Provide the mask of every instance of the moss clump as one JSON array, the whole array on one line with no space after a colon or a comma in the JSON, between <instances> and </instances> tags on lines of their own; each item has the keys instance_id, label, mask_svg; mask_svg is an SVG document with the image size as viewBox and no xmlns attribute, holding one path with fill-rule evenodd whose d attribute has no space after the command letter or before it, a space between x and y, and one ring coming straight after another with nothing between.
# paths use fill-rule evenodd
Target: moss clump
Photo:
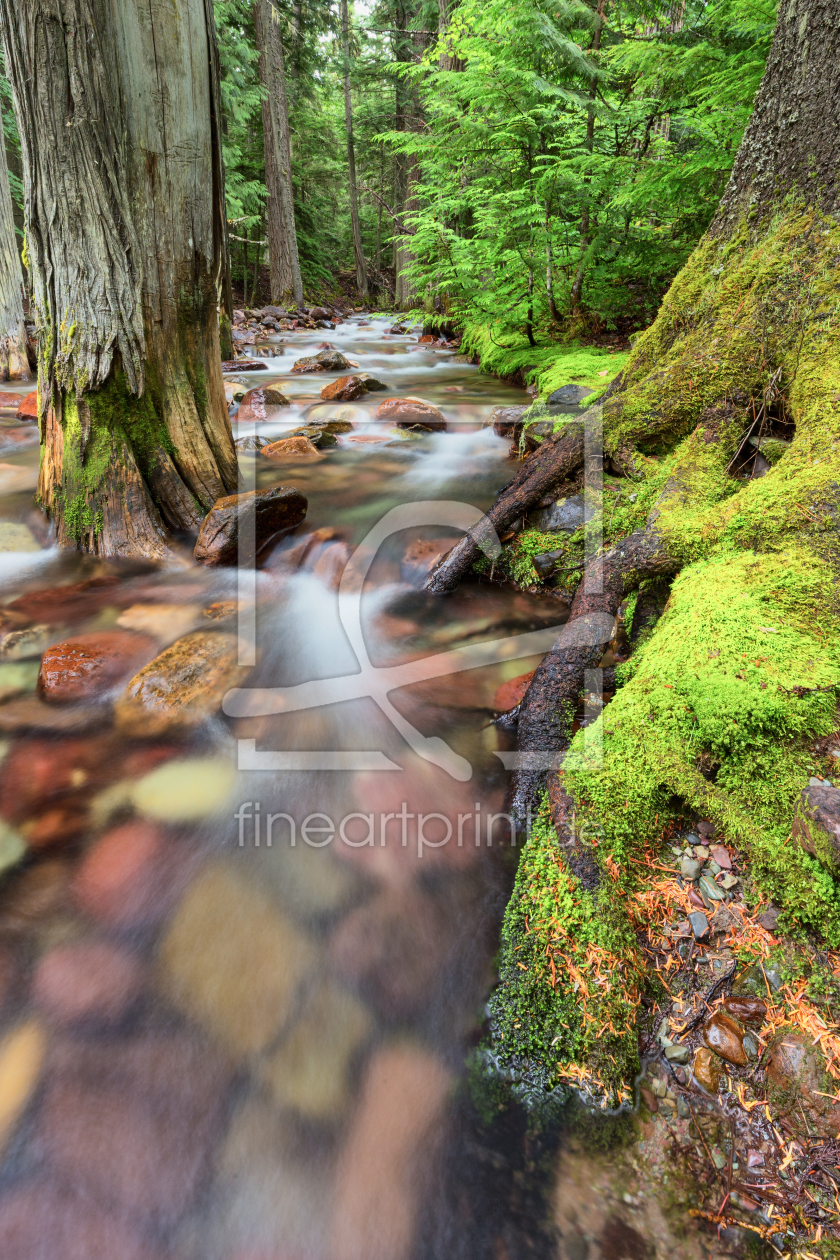
<instances>
[{"instance_id":1,"label":"moss clump","mask_svg":"<svg viewBox=\"0 0 840 1260\"><path fill-rule=\"evenodd\" d=\"M540 395L546 395L564 384L575 383L593 388L595 398L621 370L629 357L628 353L611 351L574 342L564 344L550 343L532 348L524 335L507 334L499 341L492 325L475 324L464 327L461 347L464 354L478 355L483 371L504 378L520 373L528 380L538 383Z\"/></svg>"},{"instance_id":2,"label":"moss clump","mask_svg":"<svg viewBox=\"0 0 840 1260\"><path fill-rule=\"evenodd\" d=\"M557 1086L582 1084L578 1064L587 1063L587 1085L595 1087L595 1097L611 1105L629 1100L627 1082L639 1070L635 1030L635 1013L644 980L632 929L610 892L587 893L567 866L546 810L536 822L522 856L503 928L499 986L490 1005L494 1045L501 1060L527 1083L531 1094L548 1096Z\"/></svg>"}]
</instances>

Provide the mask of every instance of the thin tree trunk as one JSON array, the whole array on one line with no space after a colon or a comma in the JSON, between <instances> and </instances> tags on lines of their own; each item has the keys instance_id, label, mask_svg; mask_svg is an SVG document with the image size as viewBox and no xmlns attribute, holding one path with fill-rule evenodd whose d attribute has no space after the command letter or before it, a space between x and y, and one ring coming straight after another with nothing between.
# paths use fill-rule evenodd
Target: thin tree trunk
<instances>
[{"instance_id":1,"label":"thin tree trunk","mask_svg":"<svg viewBox=\"0 0 840 1260\"><path fill-rule=\"evenodd\" d=\"M121 0L117 14L108 0L0 0L0 25L22 147L26 197L26 232L38 337L40 419L44 449L37 492L42 506L54 519L58 541L101 554L166 554L164 523L177 529L195 529L205 511L237 485L237 466L222 384L218 321L224 238L215 30L211 0L186 0L177 8L150 8L139 0Z\"/></svg>"},{"instance_id":2,"label":"thin tree trunk","mask_svg":"<svg viewBox=\"0 0 840 1260\"><path fill-rule=\"evenodd\" d=\"M550 316L553 323L560 323L560 315L556 303L554 288L554 267L553 250L551 240L551 223L547 204L545 221L546 231L546 287Z\"/></svg>"},{"instance_id":3,"label":"thin tree trunk","mask_svg":"<svg viewBox=\"0 0 840 1260\"><path fill-rule=\"evenodd\" d=\"M528 291L528 303L527 310L526 333L530 347L536 347L536 343L533 333L533 270L529 268L527 285Z\"/></svg>"},{"instance_id":4,"label":"thin tree trunk","mask_svg":"<svg viewBox=\"0 0 840 1260\"><path fill-rule=\"evenodd\" d=\"M368 300L368 290L366 266L362 242L358 204L350 79L349 27L348 0L341 0L341 28L343 63L343 80L350 206L357 287L364 302Z\"/></svg>"},{"instance_id":5,"label":"thin tree trunk","mask_svg":"<svg viewBox=\"0 0 840 1260\"><path fill-rule=\"evenodd\" d=\"M573 318L578 316L581 310L583 285L586 271L586 258L591 242L591 209L589 197L589 175L584 176L584 186L581 211L580 238L580 258L571 287L570 298L571 310ZM595 107L597 88L597 78L593 76L590 82L587 112L587 124L584 145L585 152L591 156L594 147ZM597 23L593 32L591 52L596 53L600 50L601 36L607 0L598 0L597 13Z\"/></svg>"},{"instance_id":6,"label":"thin tree trunk","mask_svg":"<svg viewBox=\"0 0 840 1260\"><path fill-rule=\"evenodd\" d=\"M271 0L257 0L254 6L254 23L260 55L259 62L260 81L265 91L262 106L267 195L267 235L269 251L271 302L280 303L292 297L298 306L303 299L294 210L288 102L283 44L278 19Z\"/></svg>"},{"instance_id":7,"label":"thin tree trunk","mask_svg":"<svg viewBox=\"0 0 840 1260\"><path fill-rule=\"evenodd\" d=\"M20 257L15 229L13 209L6 158L5 145L2 141L2 115L0 115L0 380L30 380L30 375L22 296L22 275Z\"/></svg>"}]
</instances>

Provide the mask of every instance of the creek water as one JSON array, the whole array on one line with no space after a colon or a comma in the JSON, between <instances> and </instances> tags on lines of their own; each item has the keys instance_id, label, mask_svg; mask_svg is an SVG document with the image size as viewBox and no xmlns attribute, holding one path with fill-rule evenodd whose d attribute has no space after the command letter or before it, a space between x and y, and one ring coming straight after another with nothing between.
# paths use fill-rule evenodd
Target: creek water
<instances>
[{"instance_id":1,"label":"creek water","mask_svg":"<svg viewBox=\"0 0 840 1260\"><path fill-rule=\"evenodd\" d=\"M515 470L507 445L485 424L492 408L528 399L445 350L419 348L416 335L387 335L387 320L352 318L331 332L283 334L264 370L241 376L248 385L277 384L291 403L250 428L233 416L234 436L278 437L312 415L322 388L340 374L291 375L292 363L327 341L389 389L319 411L353 424L311 462L281 463L243 451L244 484L296 486L308 499L307 519L263 557L257 575L195 566L185 540L168 565L95 559L54 548L32 501L38 454L19 425L0 427L0 819L0 1254L20 1260L164 1260L388 1260L554 1254L521 1115L487 1118L470 1091L469 1055L480 1039L501 917L516 863L503 813L510 736L492 722L504 683L533 669L568 610L560 600L473 581L443 600L419 590L434 545L457 536L470 510L485 509ZM46 704L35 693L40 653L71 636L116 630L144 635L147 659L194 631L238 636L241 666L222 710L198 727L146 730L114 723L113 703L125 680L94 702ZM373 418L382 397L410 395L436 405L447 418L446 432L401 434Z\"/></svg>"}]
</instances>

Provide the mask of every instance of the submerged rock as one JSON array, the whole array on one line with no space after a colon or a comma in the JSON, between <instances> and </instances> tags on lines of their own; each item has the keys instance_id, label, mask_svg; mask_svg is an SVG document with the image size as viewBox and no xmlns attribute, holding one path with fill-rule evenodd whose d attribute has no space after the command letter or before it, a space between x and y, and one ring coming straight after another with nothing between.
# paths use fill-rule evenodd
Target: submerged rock
<instances>
[{"instance_id":1,"label":"submerged rock","mask_svg":"<svg viewBox=\"0 0 840 1260\"><path fill-rule=\"evenodd\" d=\"M276 486L263 491L254 491L225 497L217 502L202 522L194 552L196 561L210 565L236 564L238 558L240 538L247 541L252 530L255 550L259 551L268 540L279 532L297 525L305 518L308 504L305 496L295 488ZM280 443L261 447L264 454Z\"/></svg>"},{"instance_id":2,"label":"submerged rock","mask_svg":"<svg viewBox=\"0 0 840 1260\"><path fill-rule=\"evenodd\" d=\"M387 385L368 373L358 373L358 379L361 380L367 390L372 392L381 391L385 391L389 388Z\"/></svg>"},{"instance_id":3,"label":"submerged rock","mask_svg":"<svg viewBox=\"0 0 840 1260\"><path fill-rule=\"evenodd\" d=\"M261 454L269 459L288 460L298 462L315 462L325 458L306 436L290 436L272 443L262 448Z\"/></svg>"},{"instance_id":4,"label":"submerged rock","mask_svg":"<svg viewBox=\"0 0 840 1260\"><path fill-rule=\"evenodd\" d=\"M766 1068L766 1078L774 1111L784 1115L794 1131L811 1140L814 1133L826 1140L834 1139L840 1130L840 1102L836 1101L837 1086L825 1069L824 1060L816 1048L807 1044L800 1034L788 1031L781 1033L771 1049Z\"/></svg>"},{"instance_id":5,"label":"submerged rock","mask_svg":"<svg viewBox=\"0 0 840 1260\"><path fill-rule=\"evenodd\" d=\"M708 1047L701 1046L697 1048L694 1059L693 1070L694 1079L700 1087L710 1094L716 1094L724 1071L722 1060Z\"/></svg>"},{"instance_id":6,"label":"submerged rock","mask_svg":"<svg viewBox=\"0 0 840 1260\"><path fill-rule=\"evenodd\" d=\"M133 736L145 737L172 731L188 730L197 727L217 712L226 691L240 680L243 672L238 663L238 639L236 635L209 631L196 631L176 640L132 679L115 705L115 715L118 729Z\"/></svg>"},{"instance_id":7,"label":"submerged rock","mask_svg":"<svg viewBox=\"0 0 840 1260\"><path fill-rule=\"evenodd\" d=\"M238 439L234 442L235 449L239 452L257 452L269 444L268 440L256 434L252 434Z\"/></svg>"},{"instance_id":8,"label":"submerged rock","mask_svg":"<svg viewBox=\"0 0 840 1260\"><path fill-rule=\"evenodd\" d=\"M494 409L489 418L488 424L492 425L494 432L498 437L518 443L522 430L522 418L529 408L526 404L525 406L501 407Z\"/></svg>"},{"instance_id":9,"label":"submerged rock","mask_svg":"<svg viewBox=\"0 0 840 1260\"><path fill-rule=\"evenodd\" d=\"M352 401L357 398L365 396L368 392L368 388L359 375L351 375L341 377L324 387L319 394L324 401Z\"/></svg>"},{"instance_id":10,"label":"submerged rock","mask_svg":"<svg viewBox=\"0 0 840 1260\"><path fill-rule=\"evenodd\" d=\"M62 1025L90 1021L102 1024L119 1023L139 1000L143 982L143 968L137 956L122 947L103 941L89 940L58 946L44 955L37 967L33 980L33 1001L52 1022Z\"/></svg>"},{"instance_id":11,"label":"submerged rock","mask_svg":"<svg viewBox=\"0 0 840 1260\"><path fill-rule=\"evenodd\" d=\"M101 695L121 680L130 676L155 654L155 641L150 637L127 630L114 630L77 636L49 648L43 654L38 681L38 689L44 700L53 703L73 703Z\"/></svg>"},{"instance_id":12,"label":"submerged rock","mask_svg":"<svg viewBox=\"0 0 840 1260\"><path fill-rule=\"evenodd\" d=\"M33 391L24 397L20 402L16 413L19 420L38 420L38 398L37 391Z\"/></svg>"},{"instance_id":13,"label":"submerged rock","mask_svg":"<svg viewBox=\"0 0 840 1260\"><path fill-rule=\"evenodd\" d=\"M381 421L385 421L395 424L398 428L418 426L432 430L446 430L446 420L442 413L435 407L419 399L394 397L385 399L378 407L374 419Z\"/></svg>"}]
</instances>

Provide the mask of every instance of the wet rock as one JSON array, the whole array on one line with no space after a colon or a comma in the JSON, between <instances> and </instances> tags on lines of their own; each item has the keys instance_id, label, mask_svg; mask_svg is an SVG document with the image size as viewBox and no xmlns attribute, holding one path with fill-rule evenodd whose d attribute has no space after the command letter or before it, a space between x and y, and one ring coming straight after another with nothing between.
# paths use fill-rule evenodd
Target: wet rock
<instances>
[{"instance_id":1,"label":"wet rock","mask_svg":"<svg viewBox=\"0 0 840 1260\"><path fill-rule=\"evenodd\" d=\"M313 944L279 912L263 892L218 862L208 866L186 893L159 948L159 967L163 990L176 1007L210 1031L234 1056L245 1057L266 1050L292 1015L300 987L315 966L316 956Z\"/></svg>"},{"instance_id":2,"label":"wet rock","mask_svg":"<svg viewBox=\"0 0 840 1260\"><path fill-rule=\"evenodd\" d=\"M373 1021L367 1008L350 994L328 981L317 987L307 998L299 1016L279 1048L260 1069L260 1076L277 1103L312 1119L325 1120L339 1116L350 1100L350 1072L355 1056L372 1031Z\"/></svg>"},{"instance_id":3,"label":"wet rock","mask_svg":"<svg viewBox=\"0 0 840 1260\"><path fill-rule=\"evenodd\" d=\"M197 604L138 604L130 605L117 619L117 625L150 635L159 641L169 643L189 632L199 620L200 612Z\"/></svg>"},{"instance_id":4,"label":"wet rock","mask_svg":"<svg viewBox=\"0 0 840 1260\"><path fill-rule=\"evenodd\" d=\"M401 1260L408 1256L414 1236L417 1212L423 1199L435 1152L434 1136L451 1084L450 1074L441 1062L426 1051L407 1043L382 1047L369 1061L359 1103L338 1161L332 1213L332 1244L329 1253L336 1260Z\"/></svg>"},{"instance_id":5,"label":"wet rock","mask_svg":"<svg viewBox=\"0 0 840 1260\"><path fill-rule=\"evenodd\" d=\"M359 373L357 378L364 384L366 390L373 392L387 391L388 386L377 378L368 373Z\"/></svg>"},{"instance_id":6,"label":"wet rock","mask_svg":"<svg viewBox=\"0 0 840 1260\"><path fill-rule=\"evenodd\" d=\"M420 586L425 579L442 557L450 551L455 544L451 539L442 540L414 539L406 548L400 563L400 572L402 580L411 585Z\"/></svg>"},{"instance_id":7,"label":"wet rock","mask_svg":"<svg viewBox=\"0 0 840 1260\"><path fill-rule=\"evenodd\" d=\"M85 801L72 800L41 812L36 817L25 821L19 827L29 849L40 850L54 845L69 843L79 838L88 828L89 819Z\"/></svg>"},{"instance_id":8,"label":"wet rock","mask_svg":"<svg viewBox=\"0 0 840 1260\"><path fill-rule=\"evenodd\" d=\"M793 837L807 853L815 857L831 871L840 871L840 789L826 784L816 785L812 782L801 794L796 806L793 825Z\"/></svg>"},{"instance_id":9,"label":"wet rock","mask_svg":"<svg viewBox=\"0 0 840 1260\"><path fill-rule=\"evenodd\" d=\"M338 591L342 575L351 555L351 550L347 543L342 541L337 541L323 548L312 565L307 565L314 576L320 579L327 588Z\"/></svg>"},{"instance_id":10,"label":"wet rock","mask_svg":"<svg viewBox=\"0 0 840 1260\"><path fill-rule=\"evenodd\" d=\"M40 669L37 661L22 661L18 662L0 663L0 704L15 697L34 692L37 686Z\"/></svg>"},{"instance_id":11,"label":"wet rock","mask_svg":"<svg viewBox=\"0 0 840 1260\"><path fill-rule=\"evenodd\" d=\"M407 326L397 323L388 330L389 334L396 335L407 335L409 331Z\"/></svg>"},{"instance_id":12,"label":"wet rock","mask_svg":"<svg viewBox=\"0 0 840 1260\"><path fill-rule=\"evenodd\" d=\"M281 531L298 525L305 517L308 504L304 495L297 489L279 486L227 496L217 501L202 522L194 552L196 561L210 565L236 564L239 557L240 539L250 552L251 540L257 553L272 538ZM273 448L269 446L263 448L264 452Z\"/></svg>"},{"instance_id":13,"label":"wet rock","mask_svg":"<svg viewBox=\"0 0 840 1260\"><path fill-rule=\"evenodd\" d=\"M699 882L698 890L705 903L708 908L712 908L713 903L724 900L724 892L718 886L710 876L702 875Z\"/></svg>"},{"instance_id":14,"label":"wet rock","mask_svg":"<svg viewBox=\"0 0 840 1260\"><path fill-rule=\"evenodd\" d=\"M22 396L18 393L9 391L4 391L0 390L0 410L16 412L22 400Z\"/></svg>"},{"instance_id":15,"label":"wet rock","mask_svg":"<svg viewBox=\"0 0 840 1260\"><path fill-rule=\"evenodd\" d=\"M292 368L292 372L297 374L330 371L341 371L351 366L348 360L339 352L333 349L324 349L315 356L297 360Z\"/></svg>"},{"instance_id":16,"label":"wet rock","mask_svg":"<svg viewBox=\"0 0 840 1260\"><path fill-rule=\"evenodd\" d=\"M719 1009L703 1025L702 1036L706 1046L727 1061L738 1066L746 1066L748 1058L743 1046L743 1033L738 1023L724 1010Z\"/></svg>"},{"instance_id":17,"label":"wet rock","mask_svg":"<svg viewBox=\"0 0 840 1260\"><path fill-rule=\"evenodd\" d=\"M689 914L688 919L692 931L696 940L703 940L707 938L709 934L709 924L705 914L697 911Z\"/></svg>"},{"instance_id":18,"label":"wet rock","mask_svg":"<svg viewBox=\"0 0 840 1260\"><path fill-rule=\"evenodd\" d=\"M19 420L38 420L38 398L37 391L32 391L21 399L16 413Z\"/></svg>"},{"instance_id":19,"label":"wet rock","mask_svg":"<svg viewBox=\"0 0 840 1260\"><path fill-rule=\"evenodd\" d=\"M0 778L0 815L11 821L20 821L69 794L104 785L113 777L114 741L109 735L87 738L68 738L60 742L45 738L26 738L18 740L7 755Z\"/></svg>"},{"instance_id":20,"label":"wet rock","mask_svg":"<svg viewBox=\"0 0 840 1260\"><path fill-rule=\"evenodd\" d=\"M711 857L722 871L731 871L732 867L732 861L728 850L721 845L710 847L710 853Z\"/></svg>"},{"instance_id":21,"label":"wet rock","mask_svg":"<svg viewBox=\"0 0 840 1260\"><path fill-rule=\"evenodd\" d=\"M338 975L350 985L359 989L381 1014L388 1018L406 1018L417 1012L429 1001L451 942L452 928L444 908L426 894L414 889L391 888L349 913L338 925L330 941L329 950Z\"/></svg>"},{"instance_id":22,"label":"wet rock","mask_svg":"<svg viewBox=\"0 0 840 1260\"><path fill-rule=\"evenodd\" d=\"M493 709L498 713L508 712L520 704L536 671L532 671L509 680L501 685L497 690L493 699Z\"/></svg>"},{"instance_id":23,"label":"wet rock","mask_svg":"<svg viewBox=\"0 0 840 1260\"><path fill-rule=\"evenodd\" d=\"M190 847L182 841L176 843L168 839L161 827L149 820L133 820L110 830L88 851L77 869L72 882L72 895L77 906L92 919L108 927L123 929L145 928L154 924L164 917L184 889L193 857Z\"/></svg>"},{"instance_id":24,"label":"wet rock","mask_svg":"<svg viewBox=\"0 0 840 1260\"><path fill-rule=\"evenodd\" d=\"M438 339L434 334L423 334L418 339L418 344L435 344Z\"/></svg>"},{"instance_id":25,"label":"wet rock","mask_svg":"<svg viewBox=\"0 0 840 1260\"><path fill-rule=\"evenodd\" d=\"M0 1044L0 1157L4 1154L20 1119L34 1093L39 1080L46 1051L47 1039L42 1025L34 1020L30 1020L5 1033Z\"/></svg>"},{"instance_id":26,"label":"wet rock","mask_svg":"<svg viewBox=\"0 0 840 1260\"><path fill-rule=\"evenodd\" d=\"M265 446L269 444L268 440L256 434L252 434L235 440L234 444L235 448L238 452L258 452Z\"/></svg>"},{"instance_id":27,"label":"wet rock","mask_svg":"<svg viewBox=\"0 0 840 1260\"><path fill-rule=\"evenodd\" d=\"M82 941L56 947L43 956L35 971L32 993L34 1002L52 1022L63 1025L89 1021L99 1024L117 1024L136 1006L142 991L144 975L143 968L137 956L122 947L99 941Z\"/></svg>"},{"instance_id":28,"label":"wet rock","mask_svg":"<svg viewBox=\"0 0 840 1260\"><path fill-rule=\"evenodd\" d=\"M352 401L357 398L365 396L369 390L360 376L350 375L340 378L324 387L319 394L324 401Z\"/></svg>"},{"instance_id":29,"label":"wet rock","mask_svg":"<svg viewBox=\"0 0 840 1260\"><path fill-rule=\"evenodd\" d=\"M342 416L342 412L353 412L353 408L344 408L338 409L338 413L325 418L320 414L322 410L326 411L326 408L312 408L307 414L306 428L318 428L334 436L352 432L353 426L351 419Z\"/></svg>"},{"instance_id":30,"label":"wet rock","mask_svg":"<svg viewBox=\"0 0 840 1260\"><path fill-rule=\"evenodd\" d=\"M290 438L304 438L319 450L337 445L337 438L325 425L305 425L293 430L286 435L286 440Z\"/></svg>"},{"instance_id":31,"label":"wet rock","mask_svg":"<svg viewBox=\"0 0 840 1260\"><path fill-rule=\"evenodd\" d=\"M89 1260L93 1257L108 1257L117 1260L164 1260L161 1252L123 1221L109 1214L85 1198L69 1194L51 1181L27 1181L11 1189L0 1201L0 1254L13 1260Z\"/></svg>"},{"instance_id":32,"label":"wet rock","mask_svg":"<svg viewBox=\"0 0 840 1260\"><path fill-rule=\"evenodd\" d=\"M671 1063L682 1064L688 1064L690 1056L690 1048L686 1045L681 1045L674 1043L665 1047L664 1051L666 1059Z\"/></svg>"},{"instance_id":33,"label":"wet rock","mask_svg":"<svg viewBox=\"0 0 840 1260\"><path fill-rule=\"evenodd\" d=\"M290 405L288 399L276 388L266 387L250 389L242 398L236 418L238 423L252 423L264 421L269 418L269 410Z\"/></svg>"},{"instance_id":34,"label":"wet rock","mask_svg":"<svg viewBox=\"0 0 840 1260\"><path fill-rule=\"evenodd\" d=\"M245 673L238 665L239 640L234 634L197 630L177 640L146 666L132 679L115 705L117 728L133 736L148 737L168 732L194 729L216 713L227 690L243 679Z\"/></svg>"},{"instance_id":35,"label":"wet rock","mask_svg":"<svg viewBox=\"0 0 840 1260\"><path fill-rule=\"evenodd\" d=\"M0 661L12 661L25 660L31 657L40 657L48 645L49 633L49 627L41 625L35 625L24 629L11 631L3 635L0 639Z\"/></svg>"},{"instance_id":36,"label":"wet rock","mask_svg":"<svg viewBox=\"0 0 840 1260\"><path fill-rule=\"evenodd\" d=\"M701 1046L695 1052L693 1067L693 1078L707 1093L716 1094L723 1074L724 1068L721 1059L711 1050L707 1047Z\"/></svg>"},{"instance_id":37,"label":"wet rock","mask_svg":"<svg viewBox=\"0 0 840 1260\"><path fill-rule=\"evenodd\" d=\"M27 845L20 833L4 821L0 819L0 876L4 875L20 863L27 852ZM0 955L0 994L2 991L2 955Z\"/></svg>"},{"instance_id":38,"label":"wet rock","mask_svg":"<svg viewBox=\"0 0 840 1260\"><path fill-rule=\"evenodd\" d=\"M593 507L585 508L584 495L580 494L558 500L553 506L538 513L535 518L536 527L544 532L557 532L572 533L596 515Z\"/></svg>"},{"instance_id":39,"label":"wet rock","mask_svg":"<svg viewBox=\"0 0 840 1260\"><path fill-rule=\"evenodd\" d=\"M529 406L517 406L515 407L500 407L493 410L487 422L491 426L498 437L518 443L522 430L522 419Z\"/></svg>"},{"instance_id":40,"label":"wet rock","mask_svg":"<svg viewBox=\"0 0 840 1260\"><path fill-rule=\"evenodd\" d=\"M0 929L8 935L29 934L34 929L64 908L70 871L68 864L62 859L43 860L23 871L15 878L12 887L6 895L0 915Z\"/></svg>"},{"instance_id":41,"label":"wet rock","mask_svg":"<svg viewBox=\"0 0 840 1260\"><path fill-rule=\"evenodd\" d=\"M35 537L32 531L25 523L12 521L0 521L0 553L28 553L41 551L42 547ZM15 487L3 487L10 490Z\"/></svg>"},{"instance_id":42,"label":"wet rock","mask_svg":"<svg viewBox=\"0 0 840 1260\"><path fill-rule=\"evenodd\" d=\"M150 818L162 821L187 822L209 817L221 810L228 802L235 784L235 770L231 761L218 757L196 757L168 761L141 779L130 788L130 798L138 812Z\"/></svg>"},{"instance_id":43,"label":"wet rock","mask_svg":"<svg viewBox=\"0 0 840 1260\"><path fill-rule=\"evenodd\" d=\"M815 1134L825 1140L835 1139L840 1130L840 1102L836 1101L837 1084L826 1071L822 1056L815 1046L809 1045L799 1033L783 1032L772 1045L766 1067L766 1078L773 1110L785 1118L797 1135L812 1141Z\"/></svg>"},{"instance_id":44,"label":"wet rock","mask_svg":"<svg viewBox=\"0 0 840 1260\"><path fill-rule=\"evenodd\" d=\"M4 607L4 613L46 624L55 624L89 617L113 599L115 587L119 580L115 577L103 577L86 580L78 583L60 585L29 592L12 601Z\"/></svg>"},{"instance_id":45,"label":"wet rock","mask_svg":"<svg viewBox=\"0 0 840 1260\"><path fill-rule=\"evenodd\" d=\"M765 1021L767 1011L765 1003L759 999L746 996L730 995L724 999L723 1004L724 1009L739 1022L759 1026Z\"/></svg>"},{"instance_id":46,"label":"wet rock","mask_svg":"<svg viewBox=\"0 0 840 1260\"><path fill-rule=\"evenodd\" d=\"M692 858L685 857L681 858L680 873L683 878L693 881L698 878L702 867L702 863Z\"/></svg>"},{"instance_id":47,"label":"wet rock","mask_svg":"<svg viewBox=\"0 0 840 1260\"><path fill-rule=\"evenodd\" d=\"M156 646L153 639L127 630L114 630L76 636L51 647L44 652L38 682L39 693L48 703L73 703L100 696L122 680L129 677L154 655Z\"/></svg>"},{"instance_id":48,"label":"wet rock","mask_svg":"<svg viewBox=\"0 0 840 1260\"><path fill-rule=\"evenodd\" d=\"M310 318L316 320L329 320L331 316L330 312L325 308L317 306L310 309L308 313Z\"/></svg>"},{"instance_id":49,"label":"wet rock","mask_svg":"<svg viewBox=\"0 0 840 1260\"><path fill-rule=\"evenodd\" d=\"M258 360L243 359L222 362L222 369L224 373L238 371L240 372L245 371L250 372L256 370L266 370L268 365Z\"/></svg>"},{"instance_id":50,"label":"wet rock","mask_svg":"<svg viewBox=\"0 0 840 1260\"><path fill-rule=\"evenodd\" d=\"M772 907L758 916L758 922L764 929L770 932L775 932L781 912L778 908Z\"/></svg>"},{"instance_id":51,"label":"wet rock","mask_svg":"<svg viewBox=\"0 0 840 1260\"><path fill-rule=\"evenodd\" d=\"M442 413L435 407L418 399L408 398L386 398L379 406L374 415L374 419L395 424L398 428L418 426L432 430L446 430L446 420Z\"/></svg>"},{"instance_id":52,"label":"wet rock","mask_svg":"<svg viewBox=\"0 0 840 1260\"><path fill-rule=\"evenodd\" d=\"M568 384L553 391L546 400L550 409L561 412L565 409L579 411L578 404L595 391L590 388L575 384Z\"/></svg>"},{"instance_id":53,"label":"wet rock","mask_svg":"<svg viewBox=\"0 0 840 1260\"><path fill-rule=\"evenodd\" d=\"M307 438L302 436L284 438L274 442L262 448L261 454L267 458L294 462L317 462L325 458Z\"/></svg>"}]
</instances>

